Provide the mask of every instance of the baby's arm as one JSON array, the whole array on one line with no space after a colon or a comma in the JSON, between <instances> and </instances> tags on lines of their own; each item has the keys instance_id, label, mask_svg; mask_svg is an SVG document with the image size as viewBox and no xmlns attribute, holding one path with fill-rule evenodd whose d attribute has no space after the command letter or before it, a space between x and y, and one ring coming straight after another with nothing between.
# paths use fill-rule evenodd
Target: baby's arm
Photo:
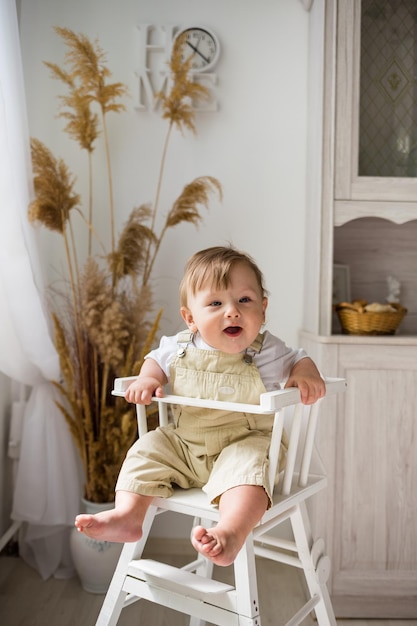
<instances>
[{"instance_id":1,"label":"baby's arm","mask_svg":"<svg viewBox=\"0 0 417 626\"><path fill-rule=\"evenodd\" d=\"M301 395L301 399L304 404L311 404L325 395L325 385L315 364L308 356L298 361L293 367L285 386L286 388L291 387L297 387L299 390Z\"/></svg>"},{"instance_id":2,"label":"baby's arm","mask_svg":"<svg viewBox=\"0 0 417 626\"><path fill-rule=\"evenodd\" d=\"M125 393L125 397L127 401L138 404L150 404L152 396L163 397L163 386L168 382L165 374L157 362L151 358L147 358L144 362L138 377L134 382L130 384Z\"/></svg>"}]
</instances>

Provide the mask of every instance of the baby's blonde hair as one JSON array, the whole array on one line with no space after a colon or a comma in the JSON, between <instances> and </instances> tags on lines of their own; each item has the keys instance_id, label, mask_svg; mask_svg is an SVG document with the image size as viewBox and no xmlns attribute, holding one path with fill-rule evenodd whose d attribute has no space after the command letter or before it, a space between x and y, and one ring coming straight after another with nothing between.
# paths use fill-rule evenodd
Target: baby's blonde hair
<instances>
[{"instance_id":1,"label":"baby's blonde hair","mask_svg":"<svg viewBox=\"0 0 417 626\"><path fill-rule=\"evenodd\" d=\"M180 306L187 306L187 296L190 292L194 296L203 286L208 284L217 289L222 289L227 288L230 282L230 272L233 266L239 263L243 263L254 272L262 297L266 297L267 292L264 286L264 278L262 273L255 262L249 255L231 247L216 246L202 250L194 254L187 262L183 278L181 282L179 290L180 298Z\"/></svg>"}]
</instances>

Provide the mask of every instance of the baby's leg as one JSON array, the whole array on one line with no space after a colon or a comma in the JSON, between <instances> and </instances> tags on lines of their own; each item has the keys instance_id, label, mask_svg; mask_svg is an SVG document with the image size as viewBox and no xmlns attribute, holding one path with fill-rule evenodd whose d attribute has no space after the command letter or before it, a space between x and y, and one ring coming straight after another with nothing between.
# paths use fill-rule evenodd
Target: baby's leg
<instances>
[{"instance_id":1,"label":"baby's leg","mask_svg":"<svg viewBox=\"0 0 417 626\"><path fill-rule=\"evenodd\" d=\"M198 525L193 529L191 539L194 548L216 564L222 566L227 566L233 563L249 534L262 517L268 507L268 497L263 487L252 485L241 485L230 489L222 494L219 504L220 517L219 522L215 527L208 529Z\"/></svg>"},{"instance_id":2,"label":"baby's leg","mask_svg":"<svg viewBox=\"0 0 417 626\"><path fill-rule=\"evenodd\" d=\"M153 497L141 495L125 491L116 491L115 508L110 510L101 512L94 515L90 514L83 514L76 516L75 525L79 532L83 532L88 536L95 539L122 543L136 541L140 539L142 535L142 524L147 510L153 499Z\"/></svg>"}]
</instances>

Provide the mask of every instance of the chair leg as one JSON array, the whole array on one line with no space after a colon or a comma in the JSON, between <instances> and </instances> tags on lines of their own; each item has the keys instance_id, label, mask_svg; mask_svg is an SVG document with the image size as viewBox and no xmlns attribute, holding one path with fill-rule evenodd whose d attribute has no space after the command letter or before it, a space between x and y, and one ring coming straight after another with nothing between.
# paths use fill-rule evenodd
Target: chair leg
<instances>
[{"instance_id":1,"label":"chair leg","mask_svg":"<svg viewBox=\"0 0 417 626\"><path fill-rule=\"evenodd\" d=\"M132 559L136 547L134 543L127 543L124 546L115 571L96 622L96 626L116 626L125 601L127 593L122 590L128 565Z\"/></svg>"},{"instance_id":2,"label":"chair leg","mask_svg":"<svg viewBox=\"0 0 417 626\"><path fill-rule=\"evenodd\" d=\"M336 620L326 584L330 570L328 558L324 555L319 555L318 561L312 556L313 540L308 513L304 502L296 507L295 511L290 518L295 541L309 592L312 598L317 597L318 601L314 609L319 626L336 626Z\"/></svg>"},{"instance_id":3,"label":"chair leg","mask_svg":"<svg viewBox=\"0 0 417 626\"><path fill-rule=\"evenodd\" d=\"M255 557L252 534L250 535L235 560L234 565L234 571L236 595L236 609L239 616L239 624L247 626L261 626L261 621L259 613L259 607L257 583ZM212 577L213 563L203 557L199 569L199 574L208 577ZM191 616L190 621L190 626L204 626L207 622Z\"/></svg>"},{"instance_id":4,"label":"chair leg","mask_svg":"<svg viewBox=\"0 0 417 626\"><path fill-rule=\"evenodd\" d=\"M142 538L137 542L129 543L125 543L108 590L96 622L96 626L116 626L125 602L127 594L123 589L124 584L130 561L141 557L151 529L157 509L155 506L151 506L146 514L142 529L143 533Z\"/></svg>"},{"instance_id":5,"label":"chair leg","mask_svg":"<svg viewBox=\"0 0 417 626\"><path fill-rule=\"evenodd\" d=\"M254 626L260 626L261 622L259 611L259 606L257 580L253 536L251 532L236 558L234 564L235 585L237 596L237 606L238 614L250 618L243 623L250 623Z\"/></svg>"},{"instance_id":6,"label":"chair leg","mask_svg":"<svg viewBox=\"0 0 417 626\"><path fill-rule=\"evenodd\" d=\"M213 562L203 556L204 555L199 554L196 560L197 564L193 569L197 575L212 579L214 566ZM190 616L189 626L206 626L206 620L202 620L194 616Z\"/></svg>"}]
</instances>

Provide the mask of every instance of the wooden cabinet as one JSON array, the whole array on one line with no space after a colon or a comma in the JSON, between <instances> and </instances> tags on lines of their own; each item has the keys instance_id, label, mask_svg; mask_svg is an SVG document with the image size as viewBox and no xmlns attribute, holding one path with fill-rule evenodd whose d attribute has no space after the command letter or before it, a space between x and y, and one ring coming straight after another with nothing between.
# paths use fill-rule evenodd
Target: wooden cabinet
<instances>
[{"instance_id":1,"label":"wooden cabinet","mask_svg":"<svg viewBox=\"0 0 417 626\"><path fill-rule=\"evenodd\" d=\"M324 537L332 563L332 572L329 588L337 617L417 618L417 339L406 338L320 337L303 333L302 341L312 356L325 365L325 369L347 379L348 391L338 401L337 419L330 409L320 424L318 446L329 475L329 489L316 503L315 532Z\"/></svg>"},{"instance_id":2,"label":"wooden cabinet","mask_svg":"<svg viewBox=\"0 0 417 626\"><path fill-rule=\"evenodd\" d=\"M333 568L329 585L337 616L349 618L417 618L417 176L409 165L417 139L417 91L413 77L417 74L417 21L414 1L314 0L310 15L310 73L311 97L309 121L310 137L308 179L307 255L304 327L299 340L326 374L346 377L349 389L327 412L318 436L319 449L329 473L329 490L316 504L313 519L316 531L324 537ZM386 298L386 276L392 273L402 282L401 300L409 312L397 335L382 337L349 336L338 333L332 310L334 262L350 266L352 296L380 302ZM367 133L372 122L368 115L375 103L370 103L363 121L365 63L372 52L375 65L375 98L381 106L393 140L373 149L377 158L387 146L383 169L376 161L367 166L367 147L361 133ZM392 39L383 47L384 65L367 37L386 30ZM410 89L402 99L394 92L400 81L410 80ZM401 115L412 96L411 116L401 125ZM378 20L378 29L367 23L363 30L363 20ZM386 132L380 120L374 136ZM384 87L393 89L393 106ZM411 36L404 33L412 22Z\"/></svg>"}]
</instances>

